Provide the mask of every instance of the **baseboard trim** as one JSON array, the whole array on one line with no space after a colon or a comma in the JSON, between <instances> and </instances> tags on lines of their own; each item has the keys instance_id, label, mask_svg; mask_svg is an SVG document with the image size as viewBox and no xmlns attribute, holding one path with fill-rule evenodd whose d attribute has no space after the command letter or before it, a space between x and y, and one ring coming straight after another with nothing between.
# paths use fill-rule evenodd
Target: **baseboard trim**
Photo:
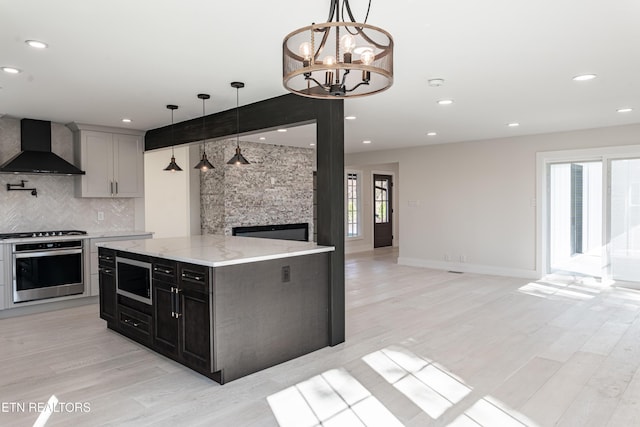
<instances>
[{"instance_id":1,"label":"baseboard trim","mask_svg":"<svg viewBox=\"0 0 640 427\"><path fill-rule=\"evenodd\" d=\"M484 265L462 263L444 262L403 257L399 257L397 261L399 265L428 268L442 270L448 270L469 273L513 277L532 279L540 279L539 275L535 270L515 269L492 266Z\"/></svg>"}]
</instances>

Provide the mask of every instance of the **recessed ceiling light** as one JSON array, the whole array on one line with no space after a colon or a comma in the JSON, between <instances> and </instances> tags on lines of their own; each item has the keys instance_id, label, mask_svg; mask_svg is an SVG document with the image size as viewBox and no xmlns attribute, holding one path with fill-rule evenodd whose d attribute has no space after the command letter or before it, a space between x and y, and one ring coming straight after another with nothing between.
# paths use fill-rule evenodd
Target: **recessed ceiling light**
<instances>
[{"instance_id":1,"label":"recessed ceiling light","mask_svg":"<svg viewBox=\"0 0 640 427\"><path fill-rule=\"evenodd\" d=\"M259 140L263 141L266 140L266 137L259 137Z\"/></svg>"},{"instance_id":2,"label":"recessed ceiling light","mask_svg":"<svg viewBox=\"0 0 640 427\"><path fill-rule=\"evenodd\" d=\"M621 108L616 111L619 113L625 113L633 111L633 109L631 108Z\"/></svg>"},{"instance_id":3,"label":"recessed ceiling light","mask_svg":"<svg viewBox=\"0 0 640 427\"><path fill-rule=\"evenodd\" d=\"M439 100L436 102L440 105L448 105L453 104L454 101L451 99L441 99L443 100Z\"/></svg>"},{"instance_id":4,"label":"recessed ceiling light","mask_svg":"<svg viewBox=\"0 0 640 427\"><path fill-rule=\"evenodd\" d=\"M287 132L287 129L277 129L277 132L283 132L281 133Z\"/></svg>"},{"instance_id":5,"label":"recessed ceiling light","mask_svg":"<svg viewBox=\"0 0 640 427\"><path fill-rule=\"evenodd\" d=\"M427 136L435 136L438 134L435 132L429 132L428 131Z\"/></svg>"},{"instance_id":6,"label":"recessed ceiling light","mask_svg":"<svg viewBox=\"0 0 640 427\"><path fill-rule=\"evenodd\" d=\"M510 127L516 127L520 126L520 124L516 122L511 122L513 123L508 123L507 126Z\"/></svg>"},{"instance_id":7,"label":"recessed ceiling light","mask_svg":"<svg viewBox=\"0 0 640 427\"><path fill-rule=\"evenodd\" d=\"M31 47L38 49L46 49L48 46L48 44L41 41L33 40L26 40L25 43L29 45Z\"/></svg>"},{"instance_id":8,"label":"recessed ceiling light","mask_svg":"<svg viewBox=\"0 0 640 427\"><path fill-rule=\"evenodd\" d=\"M124 118L123 117L122 122L127 123L131 123L131 119L127 118Z\"/></svg>"},{"instance_id":9,"label":"recessed ceiling light","mask_svg":"<svg viewBox=\"0 0 640 427\"><path fill-rule=\"evenodd\" d=\"M443 85L444 83L444 79L440 78L432 78L434 79L429 79L428 82L429 86L434 87L438 87Z\"/></svg>"},{"instance_id":10,"label":"recessed ceiling light","mask_svg":"<svg viewBox=\"0 0 640 427\"><path fill-rule=\"evenodd\" d=\"M3 66L1 69L5 72L11 74L17 74L21 72L21 70L16 68L12 67Z\"/></svg>"},{"instance_id":11,"label":"recessed ceiling light","mask_svg":"<svg viewBox=\"0 0 640 427\"><path fill-rule=\"evenodd\" d=\"M364 144L371 144L372 141L370 140L365 140L361 142Z\"/></svg>"},{"instance_id":12,"label":"recessed ceiling light","mask_svg":"<svg viewBox=\"0 0 640 427\"><path fill-rule=\"evenodd\" d=\"M587 81L595 79L598 76L594 74L581 74L583 75L578 75L574 77L573 78L574 81Z\"/></svg>"},{"instance_id":13,"label":"recessed ceiling light","mask_svg":"<svg viewBox=\"0 0 640 427\"><path fill-rule=\"evenodd\" d=\"M345 120L355 120L356 118L356 116L347 116L346 115Z\"/></svg>"}]
</instances>

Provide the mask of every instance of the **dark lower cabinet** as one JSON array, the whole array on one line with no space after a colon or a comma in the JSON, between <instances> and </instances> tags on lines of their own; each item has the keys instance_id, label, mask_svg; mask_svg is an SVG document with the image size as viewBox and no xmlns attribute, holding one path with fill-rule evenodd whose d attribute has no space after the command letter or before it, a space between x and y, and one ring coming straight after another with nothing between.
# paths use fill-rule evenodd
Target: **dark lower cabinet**
<instances>
[{"instance_id":1,"label":"dark lower cabinet","mask_svg":"<svg viewBox=\"0 0 640 427\"><path fill-rule=\"evenodd\" d=\"M154 331L153 344L155 349L161 353L171 358L177 358L179 354L178 337L178 323L175 317L175 290L178 285L154 279L152 285L153 299Z\"/></svg>"},{"instance_id":2,"label":"dark lower cabinet","mask_svg":"<svg viewBox=\"0 0 640 427\"><path fill-rule=\"evenodd\" d=\"M195 291L186 286L180 290L179 332L180 354L181 358L186 365L203 372L211 372L211 330L209 326L211 323L210 318L210 298L208 294Z\"/></svg>"},{"instance_id":3,"label":"dark lower cabinet","mask_svg":"<svg viewBox=\"0 0 640 427\"><path fill-rule=\"evenodd\" d=\"M105 320L110 324L117 323L117 307L116 290L115 267L115 252L104 248L99 248L99 285L100 317Z\"/></svg>"},{"instance_id":4,"label":"dark lower cabinet","mask_svg":"<svg viewBox=\"0 0 640 427\"><path fill-rule=\"evenodd\" d=\"M329 253L321 253L222 266L215 268L121 251L100 249L100 315L111 329L222 384L319 349L330 344L329 325ZM125 293L117 293L118 279L126 270L117 271L116 256L138 260L143 258L151 270L151 277L144 275L145 284L151 279L151 298L143 300L131 298Z\"/></svg>"},{"instance_id":5,"label":"dark lower cabinet","mask_svg":"<svg viewBox=\"0 0 640 427\"><path fill-rule=\"evenodd\" d=\"M154 334L153 339L153 347L157 351L191 368L207 375L211 375L211 304L208 267L194 265L182 263L168 263L163 259L163 264L154 264L153 293Z\"/></svg>"}]
</instances>

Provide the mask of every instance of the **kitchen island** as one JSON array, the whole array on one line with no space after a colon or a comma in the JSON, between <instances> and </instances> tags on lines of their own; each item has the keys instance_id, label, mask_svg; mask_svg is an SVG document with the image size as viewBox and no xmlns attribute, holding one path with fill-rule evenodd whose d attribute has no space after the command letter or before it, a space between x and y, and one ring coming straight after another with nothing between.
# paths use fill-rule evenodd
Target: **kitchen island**
<instances>
[{"instance_id":1,"label":"kitchen island","mask_svg":"<svg viewBox=\"0 0 640 427\"><path fill-rule=\"evenodd\" d=\"M103 243L99 244L100 315L111 329L124 335L213 379L221 384L308 353L329 345L329 297L330 293L329 254L334 248L307 242L227 236L208 235Z\"/></svg>"}]
</instances>

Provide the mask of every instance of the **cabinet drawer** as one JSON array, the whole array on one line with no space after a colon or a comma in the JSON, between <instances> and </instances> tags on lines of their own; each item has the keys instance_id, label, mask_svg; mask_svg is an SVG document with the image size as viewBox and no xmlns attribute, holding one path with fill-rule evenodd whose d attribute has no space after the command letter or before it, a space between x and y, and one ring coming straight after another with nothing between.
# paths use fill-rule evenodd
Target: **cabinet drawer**
<instances>
[{"instance_id":1,"label":"cabinet drawer","mask_svg":"<svg viewBox=\"0 0 640 427\"><path fill-rule=\"evenodd\" d=\"M98 265L102 267L108 267L115 268L115 252L112 250L101 248L99 248Z\"/></svg>"},{"instance_id":2,"label":"cabinet drawer","mask_svg":"<svg viewBox=\"0 0 640 427\"><path fill-rule=\"evenodd\" d=\"M177 267L176 263L165 261L167 260L153 260L152 273L154 279L160 280L171 283L175 283L177 276Z\"/></svg>"},{"instance_id":3,"label":"cabinet drawer","mask_svg":"<svg viewBox=\"0 0 640 427\"><path fill-rule=\"evenodd\" d=\"M179 263L178 267L179 269L179 279L182 285L181 287L188 286L189 288L196 289L202 292L208 292L209 288L209 268L205 266L195 265L193 264Z\"/></svg>"},{"instance_id":4,"label":"cabinet drawer","mask_svg":"<svg viewBox=\"0 0 640 427\"><path fill-rule=\"evenodd\" d=\"M118 324L121 333L137 341L146 345L152 344L151 317L143 313L128 308L121 305L119 305Z\"/></svg>"}]
</instances>

